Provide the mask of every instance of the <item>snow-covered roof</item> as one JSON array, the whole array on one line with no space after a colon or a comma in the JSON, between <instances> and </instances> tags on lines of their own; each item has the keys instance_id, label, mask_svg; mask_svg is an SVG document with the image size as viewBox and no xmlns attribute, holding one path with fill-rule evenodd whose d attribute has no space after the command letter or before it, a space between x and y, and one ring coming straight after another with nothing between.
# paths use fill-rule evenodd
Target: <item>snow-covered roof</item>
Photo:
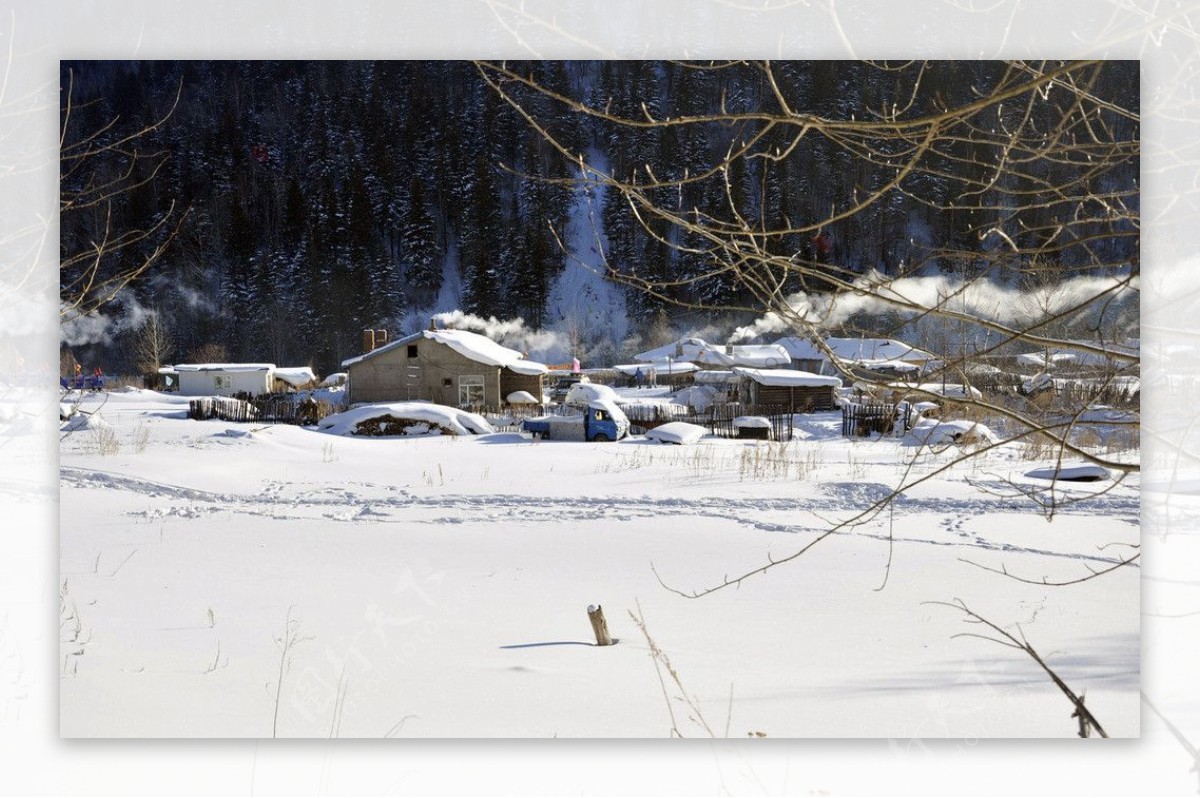
<instances>
[{"instance_id":1,"label":"snow-covered roof","mask_svg":"<svg viewBox=\"0 0 1200 798\"><path fill-rule=\"evenodd\" d=\"M647 369L653 368L659 375L671 373L676 374L690 373L698 371L699 367L693 363L685 361L673 361L663 360L659 361L651 361L640 363L616 365L611 368L621 373L632 376L640 369L645 373Z\"/></svg>"},{"instance_id":2,"label":"snow-covered roof","mask_svg":"<svg viewBox=\"0 0 1200 798\"><path fill-rule=\"evenodd\" d=\"M615 370L632 377L640 367L644 375L650 367L661 376L668 373L675 374L687 374L700 370L700 366L685 360L656 360L652 362L636 362L611 367Z\"/></svg>"},{"instance_id":3,"label":"snow-covered roof","mask_svg":"<svg viewBox=\"0 0 1200 798\"><path fill-rule=\"evenodd\" d=\"M601 397L593 400L588 403L589 408L600 408L608 412L611 417L618 423L624 422L627 425L629 421L625 413L612 398Z\"/></svg>"},{"instance_id":4,"label":"snow-covered roof","mask_svg":"<svg viewBox=\"0 0 1200 798\"><path fill-rule=\"evenodd\" d=\"M196 372L209 371L242 372L272 371L276 370L275 364L265 363L207 363L205 364L178 364L173 367L176 372Z\"/></svg>"},{"instance_id":5,"label":"snow-covered roof","mask_svg":"<svg viewBox=\"0 0 1200 798\"><path fill-rule=\"evenodd\" d=\"M1103 353L1080 349L1075 349L1069 346L1051 349L1048 360L1051 365L1063 363L1088 366L1106 366L1116 361L1139 357L1139 348L1134 345L1080 341L1067 343L1076 343L1081 347L1097 347L1103 349ZM1023 364L1044 367L1047 363L1046 354L1043 350L1017 355L1017 361Z\"/></svg>"},{"instance_id":6,"label":"snow-covered roof","mask_svg":"<svg viewBox=\"0 0 1200 798\"><path fill-rule=\"evenodd\" d=\"M698 371L695 375L695 381L697 385L716 384L728 384L738 382L740 377L732 371L726 370L710 370L708 371Z\"/></svg>"},{"instance_id":7,"label":"snow-covered roof","mask_svg":"<svg viewBox=\"0 0 1200 798\"><path fill-rule=\"evenodd\" d=\"M829 337L824 340L824 344L841 360L863 365L877 364L882 361L926 362L940 360L937 356L899 341L891 339ZM792 336L778 339L775 343L783 347L793 360L827 360L826 355L810 339Z\"/></svg>"},{"instance_id":8,"label":"snow-covered roof","mask_svg":"<svg viewBox=\"0 0 1200 798\"><path fill-rule=\"evenodd\" d=\"M1047 359L1045 352L1031 352L1018 355L1015 359L1022 365L1034 366L1040 368L1046 368L1061 363L1068 363L1077 361L1075 353L1059 352L1052 352Z\"/></svg>"},{"instance_id":9,"label":"snow-covered roof","mask_svg":"<svg viewBox=\"0 0 1200 798\"><path fill-rule=\"evenodd\" d=\"M482 335L464 330L438 329L426 330L396 340L370 352L341 362L344 368L424 338L446 345L464 357L483 364L500 367L507 367L520 374L535 375L545 374L550 370L543 364L525 359L524 353L505 347Z\"/></svg>"},{"instance_id":10,"label":"snow-covered roof","mask_svg":"<svg viewBox=\"0 0 1200 798\"><path fill-rule=\"evenodd\" d=\"M749 345L720 348L715 347L707 349L700 353L696 360L699 364L725 367L742 366L754 368L771 368L789 364L791 359L786 349L778 345L771 344L767 345Z\"/></svg>"},{"instance_id":11,"label":"snow-covered roof","mask_svg":"<svg viewBox=\"0 0 1200 798\"><path fill-rule=\"evenodd\" d=\"M536 376L546 374L549 370L546 365L534 361L522 360L507 363L505 367L516 373L524 375Z\"/></svg>"},{"instance_id":12,"label":"snow-covered roof","mask_svg":"<svg viewBox=\"0 0 1200 798\"><path fill-rule=\"evenodd\" d=\"M702 339L692 337L635 355L634 359L643 363L653 363L657 369L663 364L680 360L703 365L728 367L738 365L753 367L766 367L784 365L791 360L786 350L774 344L725 346L710 344Z\"/></svg>"},{"instance_id":13,"label":"snow-covered roof","mask_svg":"<svg viewBox=\"0 0 1200 798\"><path fill-rule=\"evenodd\" d=\"M315 374L310 367L290 367L286 368L276 368L273 372L274 377L290 384L295 387L302 387L316 380Z\"/></svg>"},{"instance_id":14,"label":"snow-covered roof","mask_svg":"<svg viewBox=\"0 0 1200 798\"><path fill-rule=\"evenodd\" d=\"M819 375L803 371L784 369L759 369L738 367L732 370L735 374L747 377L760 385L775 387L822 387L826 386L838 388L842 386L842 381L839 377Z\"/></svg>"},{"instance_id":15,"label":"snow-covered roof","mask_svg":"<svg viewBox=\"0 0 1200 798\"><path fill-rule=\"evenodd\" d=\"M635 360L642 362L677 360L693 361L701 352L710 346L703 340L698 338L684 338L676 342L643 352L634 356Z\"/></svg>"}]
</instances>

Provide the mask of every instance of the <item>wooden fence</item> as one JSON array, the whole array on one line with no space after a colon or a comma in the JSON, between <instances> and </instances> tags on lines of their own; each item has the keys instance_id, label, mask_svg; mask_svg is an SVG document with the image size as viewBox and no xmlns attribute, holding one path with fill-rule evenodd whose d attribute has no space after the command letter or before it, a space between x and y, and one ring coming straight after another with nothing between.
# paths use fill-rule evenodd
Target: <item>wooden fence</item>
<instances>
[{"instance_id":1,"label":"wooden fence","mask_svg":"<svg viewBox=\"0 0 1200 798\"><path fill-rule=\"evenodd\" d=\"M188 418L195 420L217 419L237 423L266 423L308 426L316 425L322 419L336 411L335 407L328 402L309 400L297 401L293 396L265 396L251 399L218 397L205 397L189 400Z\"/></svg>"},{"instance_id":2,"label":"wooden fence","mask_svg":"<svg viewBox=\"0 0 1200 798\"><path fill-rule=\"evenodd\" d=\"M794 430L793 414L789 407L772 405L751 405L739 403L725 403L711 406L706 412L697 414L692 418L679 419L707 427L714 436L730 438L753 437L758 435L753 428L738 427L735 422L737 418L750 416L765 418L770 424L770 439L778 441L791 440Z\"/></svg>"},{"instance_id":3,"label":"wooden fence","mask_svg":"<svg viewBox=\"0 0 1200 798\"><path fill-rule=\"evenodd\" d=\"M842 436L847 437L867 437L873 434L889 434L895 431L898 423L904 431L910 428L913 422L913 412L908 402L899 405L883 403L848 403L842 405Z\"/></svg>"}]
</instances>

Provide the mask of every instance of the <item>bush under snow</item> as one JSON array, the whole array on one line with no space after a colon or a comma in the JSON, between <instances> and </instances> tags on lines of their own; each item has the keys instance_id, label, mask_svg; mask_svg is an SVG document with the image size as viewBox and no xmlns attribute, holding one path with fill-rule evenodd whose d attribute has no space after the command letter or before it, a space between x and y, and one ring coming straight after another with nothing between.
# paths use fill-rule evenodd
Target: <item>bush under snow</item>
<instances>
[{"instance_id":1,"label":"bush under snow","mask_svg":"<svg viewBox=\"0 0 1200 798\"><path fill-rule=\"evenodd\" d=\"M911 444L930 446L963 444L994 443L998 441L996 435L985 425L975 422L960 420L944 421L922 420L906 434L906 441Z\"/></svg>"},{"instance_id":2,"label":"bush under snow","mask_svg":"<svg viewBox=\"0 0 1200 798\"><path fill-rule=\"evenodd\" d=\"M458 435L491 434L496 430L479 415L454 408L423 402L401 402L366 405L326 417L318 425L322 431L340 435L419 435L444 433Z\"/></svg>"}]
</instances>

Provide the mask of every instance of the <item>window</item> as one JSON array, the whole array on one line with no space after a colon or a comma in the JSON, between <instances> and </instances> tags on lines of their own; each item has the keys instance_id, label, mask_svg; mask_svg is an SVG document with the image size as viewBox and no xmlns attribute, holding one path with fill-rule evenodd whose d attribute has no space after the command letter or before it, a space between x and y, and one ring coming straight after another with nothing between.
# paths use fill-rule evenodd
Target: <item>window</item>
<instances>
[{"instance_id":1,"label":"window","mask_svg":"<svg viewBox=\"0 0 1200 798\"><path fill-rule=\"evenodd\" d=\"M480 375L462 375L458 377L459 391L459 406L481 406L484 402L484 377Z\"/></svg>"},{"instance_id":2,"label":"window","mask_svg":"<svg viewBox=\"0 0 1200 798\"><path fill-rule=\"evenodd\" d=\"M414 358L418 357L418 346L415 344L407 345L407 358Z\"/></svg>"},{"instance_id":3,"label":"window","mask_svg":"<svg viewBox=\"0 0 1200 798\"><path fill-rule=\"evenodd\" d=\"M233 379L231 375L213 375L214 390L231 390L233 386Z\"/></svg>"}]
</instances>

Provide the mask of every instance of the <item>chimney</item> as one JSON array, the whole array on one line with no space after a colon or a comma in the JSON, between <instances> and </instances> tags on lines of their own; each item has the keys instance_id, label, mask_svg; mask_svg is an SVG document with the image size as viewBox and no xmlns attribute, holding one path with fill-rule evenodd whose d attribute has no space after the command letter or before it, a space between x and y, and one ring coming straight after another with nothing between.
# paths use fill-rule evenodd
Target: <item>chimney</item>
<instances>
[{"instance_id":1,"label":"chimney","mask_svg":"<svg viewBox=\"0 0 1200 798\"><path fill-rule=\"evenodd\" d=\"M372 352L375 348L375 331L370 329L362 331L362 346L364 354Z\"/></svg>"},{"instance_id":2,"label":"chimney","mask_svg":"<svg viewBox=\"0 0 1200 798\"><path fill-rule=\"evenodd\" d=\"M725 354L731 357L734 353L734 349L732 344L725 344Z\"/></svg>"},{"instance_id":3,"label":"chimney","mask_svg":"<svg viewBox=\"0 0 1200 798\"><path fill-rule=\"evenodd\" d=\"M432 331L437 331L437 324L435 319L431 317L430 319L429 330Z\"/></svg>"},{"instance_id":4,"label":"chimney","mask_svg":"<svg viewBox=\"0 0 1200 798\"><path fill-rule=\"evenodd\" d=\"M376 348L383 347L388 343L389 337L388 331L384 329L374 330Z\"/></svg>"}]
</instances>

